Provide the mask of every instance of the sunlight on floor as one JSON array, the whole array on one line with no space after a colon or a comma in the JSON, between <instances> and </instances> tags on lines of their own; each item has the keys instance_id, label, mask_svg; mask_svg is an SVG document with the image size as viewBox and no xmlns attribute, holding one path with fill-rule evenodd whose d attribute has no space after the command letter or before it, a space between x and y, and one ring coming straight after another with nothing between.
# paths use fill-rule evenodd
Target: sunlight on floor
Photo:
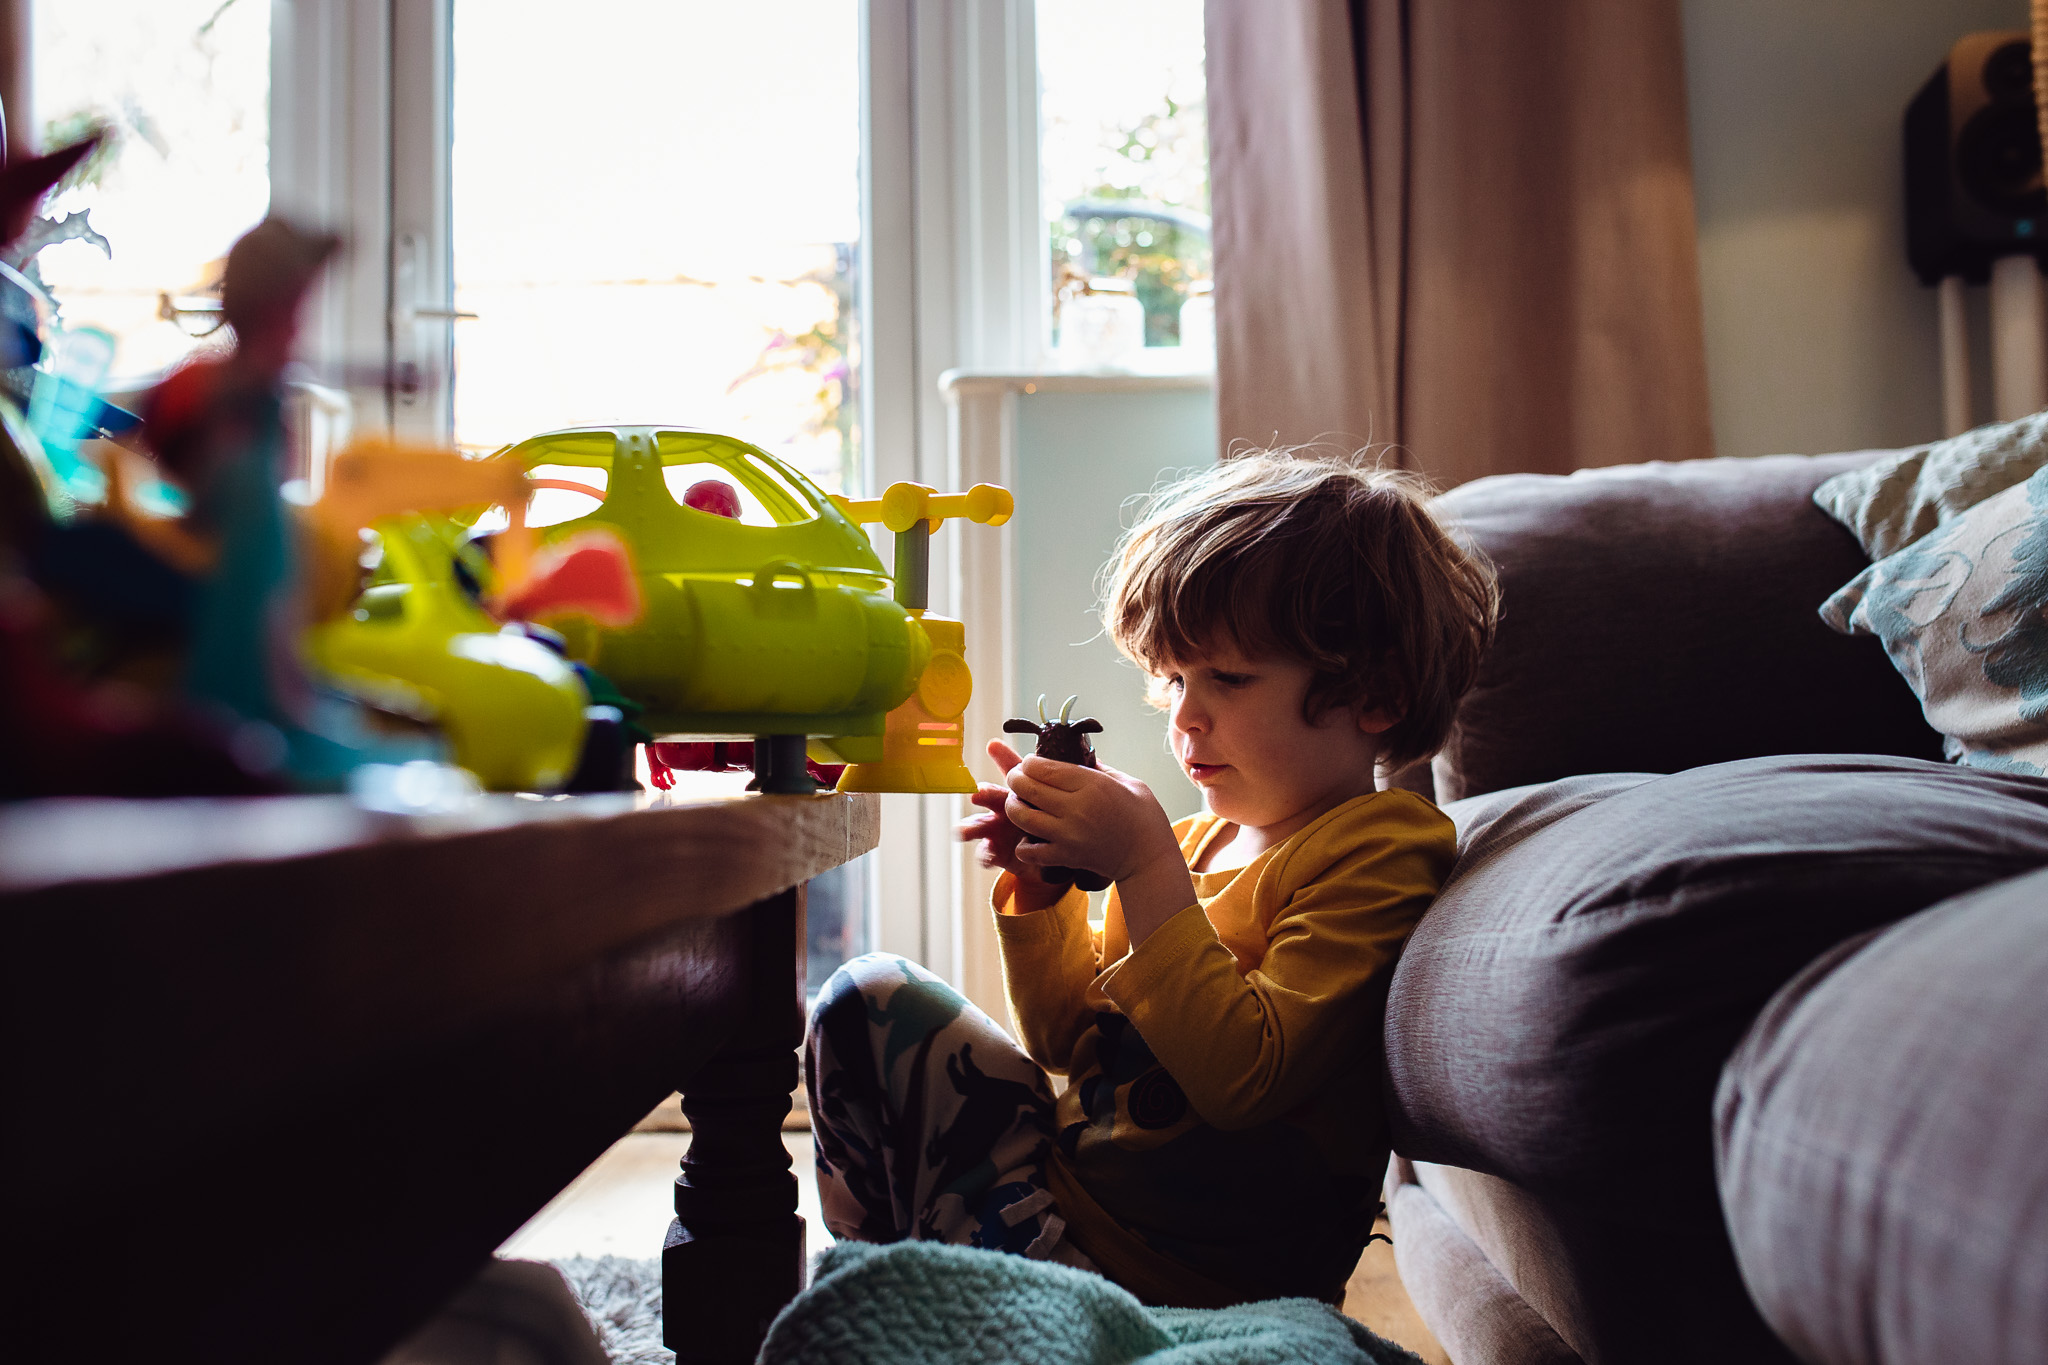
<instances>
[{"instance_id":1,"label":"sunlight on floor","mask_svg":"<svg viewBox=\"0 0 2048 1365\"><path fill-rule=\"evenodd\" d=\"M634 1132L621 1139L501 1247L499 1256L546 1260L578 1256L611 1255L638 1258L658 1256L673 1212L672 1191L679 1164L691 1138L687 1132ZM815 1184L811 1141L808 1133L792 1132L783 1135L799 1185L799 1212L807 1224L808 1251L813 1254L827 1244Z\"/></svg>"}]
</instances>

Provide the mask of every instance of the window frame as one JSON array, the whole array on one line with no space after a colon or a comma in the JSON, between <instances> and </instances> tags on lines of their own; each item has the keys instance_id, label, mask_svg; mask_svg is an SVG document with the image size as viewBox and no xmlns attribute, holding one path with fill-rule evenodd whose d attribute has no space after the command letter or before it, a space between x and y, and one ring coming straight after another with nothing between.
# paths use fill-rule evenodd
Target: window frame
<instances>
[{"instance_id":1,"label":"window frame","mask_svg":"<svg viewBox=\"0 0 2048 1365\"><path fill-rule=\"evenodd\" d=\"M356 429L427 440L447 440L452 432L452 297L449 162L452 0L384 0L384 4L332 0L271 0L271 201L273 211L340 231L348 246L342 261L324 275L309 305L301 342L306 360L351 395ZM407 365L417 384L402 379Z\"/></svg>"},{"instance_id":2,"label":"window frame","mask_svg":"<svg viewBox=\"0 0 2048 1365\"><path fill-rule=\"evenodd\" d=\"M1049 274L1046 231L1040 212L1035 0L862 0L863 48L863 429L871 489L906 479L949 490L973 481L958 465L957 415L942 393L942 376L964 367L1035 371L1044 367ZM984 878L952 829L966 809L961 799L884 795L884 826L897 834L878 851L871 941L880 949L912 956L955 983L986 1009L1001 1010L1000 971L980 903ZM951 522L933 539L931 573L934 611L967 619L969 660L978 682L970 719L1005 709L1004 682L1014 676L1015 637L1009 537Z\"/></svg>"}]
</instances>

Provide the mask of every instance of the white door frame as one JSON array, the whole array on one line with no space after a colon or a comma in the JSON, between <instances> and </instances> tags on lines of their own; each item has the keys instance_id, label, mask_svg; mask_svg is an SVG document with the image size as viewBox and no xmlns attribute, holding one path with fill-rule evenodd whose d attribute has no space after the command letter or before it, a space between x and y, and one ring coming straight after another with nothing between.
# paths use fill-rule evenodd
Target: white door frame
<instances>
[{"instance_id":1,"label":"white door frame","mask_svg":"<svg viewBox=\"0 0 2048 1365\"><path fill-rule=\"evenodd\" d=\"M940 377L957 367L1035 369L1043 362L1048 266L1039 204L1037 63L1034 0L864 0L863 285L863 417L870 489L907 478L952 492L989 473L961 467ZM968 809L963 797L885 796L873 940L879 948L914 957L953 982L981 1007L1003 1018L1001 978L985 907L985 883L951 829ZM1004 531L950 523L934 538L931 569L934 611L965 617L979 716L1002 697L1011 637ZM996 778L975 732L969 735L968 765L985 781Z\"/></svg>"},{"instance_id":2,"label":"white door frame","mask_svg":"<svg viewBox=\"0 0 2048 1365\"><path fill-rule=\"evenodd\" d=\"M351 394L356 429L445 441L452 432L452 276L450 270L450 34L453 0L272 0L271 187L273 212L344 234L346 255L323 279L308 309L302 349L317 375ZM419 383L409 384L400 366L409 362Z\"/></svg>"}]
</instances>

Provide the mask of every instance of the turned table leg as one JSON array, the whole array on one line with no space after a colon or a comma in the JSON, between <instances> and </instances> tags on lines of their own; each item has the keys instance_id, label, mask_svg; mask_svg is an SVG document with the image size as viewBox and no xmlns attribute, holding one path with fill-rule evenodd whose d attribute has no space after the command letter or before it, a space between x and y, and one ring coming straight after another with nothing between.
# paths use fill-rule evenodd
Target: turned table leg
<instances>
[{"instance_id":1,"label":"turned table leg","mask_svg":"<svg viewBox=\"0 0 2048 1365\"><path fill-rule=\"evenodd\" d=\"M798 1076L797 1050L803 1037L804 891L799 887L768 898L740 913L748 922L744 1007L729 1042L683 1086L682 1106L693 1133L675 1188L675 1214L663 1250L664 1340L681 1362L693 1365L753 1361L774 1315L800 1290L804 1273L805 1225L797 1210L798 1185L780 1132Z\"/></svg>"}]
</instances>

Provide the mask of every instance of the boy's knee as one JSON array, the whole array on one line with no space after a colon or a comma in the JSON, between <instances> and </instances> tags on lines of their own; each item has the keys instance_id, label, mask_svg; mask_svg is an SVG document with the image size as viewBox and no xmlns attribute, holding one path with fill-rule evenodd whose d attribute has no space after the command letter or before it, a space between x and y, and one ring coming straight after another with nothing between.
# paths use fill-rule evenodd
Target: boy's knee
<instances>
[{"instance_id":1,"label":"boy's knee","mask_svg":"<svg viewBox=\"0 0 2048 1365\"><path fill-rule=\"evenodd\" d=\"M886 953L871 953L851 960L832 974L819 993L807 1025L807 1050L814 1050L822 1037L840 1035L857 1036L878 1025L895 1035L908 1028L926 1032L957 1017L967 1002L951 986L904 957Z\"/></svg>"},{"instance_id":2,"label":"boy's knee","mask_svg":"<svg viewBox=\"0 0 2048 1365\"><path fill-rule=\"evenodd\" d=\"M812 1009L807 1028L807 1042L816 1039L834 1021L847 1028L862 1029L875 1004L888 998L893 991L921 972L914 964L898 955L876 952L852 959L836 970L821 988Z\"/></svg>"},{"instance_id":3,"label":"boy's knee","mask_svg":"<svg viewBox=\"0 0 2048 1365\"><path fill-rule=\"evenodd\" d=\"M812 1010L811 1027L815 1030L823 1017L847 1012L865 1012L864 994L887 990L890 985L904 979L904 969L914 966L898 955L875 952L854 958L837 969L820 989Z\"/></svg>"}]
</instances>

